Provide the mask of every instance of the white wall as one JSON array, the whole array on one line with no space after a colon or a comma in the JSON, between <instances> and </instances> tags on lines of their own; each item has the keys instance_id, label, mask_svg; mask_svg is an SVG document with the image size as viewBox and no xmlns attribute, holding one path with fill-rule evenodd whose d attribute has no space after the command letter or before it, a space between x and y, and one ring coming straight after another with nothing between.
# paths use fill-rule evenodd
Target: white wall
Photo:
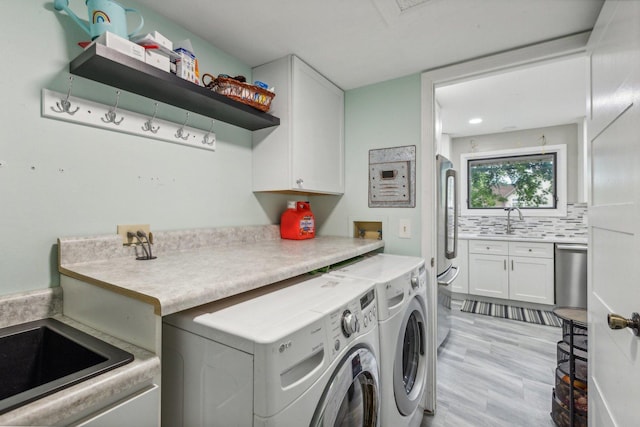
<instances>
[{"instance_id":1,"label":"white wall","mask_svg":"<svg viewBox=\"0 0 640 427\"><path fill-rule=\"evenodd\" d=\"M2 135L0 142L0 295L58 285L56 238L61 236L115 233L116 224L150 223L153 230L161 230L234 225L278 223L281 211L286 208L286 197L277 195L254 195L251 190L251 132L218 121L214 129L218 138L217 151L210 152L159 141L47 119L40 116L40 92L42 87L66 93L69 61L82 52L76 43L89 38L67 15L53 11L53 1L35 0L4 0L0 23L6 55L0 85L4 100L0 117ZM125 6L138 8L145 17L144 31L158 30L173 41L190 38L200 62L201 72L251 75L249 67L182 28L130 0L125 0ZM73 95L109 104L115 100L115 89L76 76L73 86ZM119 107L148 114L153 113L153 101L123 92ZM159 114L162 118L182 122L186 116L184 111L160 104ZM190 125L208 130L210 119L191 114ZM71 0L71 8L86 20L86 7L83 1Z\"/></svg>"},{"instance_id":2,"label":"white wall","mask_svg":"<svg viewBox=\"0 0 640 427\"><path fill-rule=\"evenodd\" d=\"M542 145L542 135L546 136L546 145L567 145L567 201L571 203L583 201L582 194L578 193L578 188L582 188L583 179L582 174L583 169L579 167L578 155L582 145L582 135L577 124L564 125L519 131L457 138L451 138L451 160L457 170L460 170L460 154L472 152L472 140L476 152L482 152Z\"/></svg>"}]
</instances>

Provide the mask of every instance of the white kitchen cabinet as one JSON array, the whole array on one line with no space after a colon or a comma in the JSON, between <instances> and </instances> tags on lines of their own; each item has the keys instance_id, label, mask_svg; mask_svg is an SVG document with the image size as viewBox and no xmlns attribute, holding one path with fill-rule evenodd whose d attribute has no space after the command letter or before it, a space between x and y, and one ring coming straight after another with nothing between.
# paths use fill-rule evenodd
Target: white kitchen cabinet
<instances>
[{"instance_id":1,"label":"white kitchen cabinet","mask_svg":"<svg viewBox=\"0 0 640 427\"><path fill-rule=\"evenodd\" d=\"M332 194L344 194L344 92L293 54L280 59L253 69L253 78L275 87L276 95L272 102L271 113L280 117L280 126L272 128L253 131L253 192L290 192Z\"/></svg>"},{"instance_id":2,"label":"white kitchen cabinet","mask_svg":"<svg viewBox=\"0 0 640 427\"><path fill-rule=\"evenodd\" d=\"M451 291L457 293L462 293L466 294L469 293L469 276L468 253L468 245L469 241L464 239L458 239L457 256L452 262L452 265L458 268L458 275L451 285Z\"/></svg>"},{"instance_id":3,"label":"white kitchen cabinet","mask_svg":"<svg viewBox=\"0 0 640 427\"><path fill-rule=\"evenodd\" d=\"M554 304L554 271L553 244L547 243L517 242L474 240L469 243L469 293L477 295L543 304Z\"/></svg>"},{"instance_id":4,"label":"white kitchen cabinet","mask_svg":"<svg viewBox=\"0 0 640 427\"><path fill-rule=\"evenodd\" d=\"M489 255L469 253L469 294L508 299L509 295L509 280L507 267L507 256Z\"/></svg>"}]
</instances>

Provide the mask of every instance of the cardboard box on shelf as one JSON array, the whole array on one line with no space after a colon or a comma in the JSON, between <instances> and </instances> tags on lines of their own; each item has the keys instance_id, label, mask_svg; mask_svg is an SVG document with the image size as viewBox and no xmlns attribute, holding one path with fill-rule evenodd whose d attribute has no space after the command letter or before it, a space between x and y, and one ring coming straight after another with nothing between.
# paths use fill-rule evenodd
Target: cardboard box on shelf
<instances>
[{"instance_id":1,"label":"cardboard box on shelf","mask_svg":"<svg viewBox=\"0 0 640 427\"><path fill-rule=\"evenodd\" d=\"M193 50L190 40L187 39L176 44L175 52L180 56L175 60L176 66L176 75L195 84L201 85L198 66L198 62Z\"/></svg>"},{"instance_id":2,"label":"cardboard box on shelf","mask_svg":"<svg viewBox=\"0 0 640 427\"><path fill-rule=\"evenodd\" d=\"M165 55L161 52L154 49L145 49L145 62L148 64L158 68L166 72L170 72L170 61L169 57Z\"/></svg>"},{"instance_id":3,"label":"cardboard box on shelf","mask_svg":"<svg viewBox=\"0 0 640 427\"><path fill-rule=\"evenodd\" d=\"M115 34L107 31L93 41L93 43L99 43L111 48L138 60L145 62L145 49L141 46Z\"/></svg>"},{"instance_id":4,"label":"cardboard box on shelf","mask_svg":"<svg viewBox=\"0 0 640 427\"><path fill-rule=\"evenodd\" d=\"M157 50L167 56L176 58L177 56L173 50L173 45L172 41L165 37L157 31L152 32L144 35L133 36L131 40L140 45L145 46L153 45L157 46Z\"/></svg>"}]
</instances>

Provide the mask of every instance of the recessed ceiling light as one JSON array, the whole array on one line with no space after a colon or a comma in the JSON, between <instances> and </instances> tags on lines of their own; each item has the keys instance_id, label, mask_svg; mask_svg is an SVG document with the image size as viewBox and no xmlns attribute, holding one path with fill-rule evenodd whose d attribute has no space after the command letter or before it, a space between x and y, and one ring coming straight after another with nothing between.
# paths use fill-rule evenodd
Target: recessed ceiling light
<instances>
[{"instance_id":1,"label":"recessed ceiling light","mask_svg":"<svg viewBox=\"0 0 640 427\"><path fill-rule=\"evenodd\" d=\"M469 124L477 124L482 123L483 120L480 118L473 118L469 120Z\"/></svg>"}]
</instances>

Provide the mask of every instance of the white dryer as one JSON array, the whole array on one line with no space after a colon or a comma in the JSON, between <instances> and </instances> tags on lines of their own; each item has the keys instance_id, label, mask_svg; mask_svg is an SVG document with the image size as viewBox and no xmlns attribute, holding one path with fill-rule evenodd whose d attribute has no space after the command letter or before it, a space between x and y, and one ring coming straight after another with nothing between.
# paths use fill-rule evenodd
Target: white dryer
<instances>
[{"instance_id":1,"label":"white dryer","mask_svg":"<svg viewBox=\"0 0 640 427\"><path fill-rule=\"evenodd\" d=\"M427 365L431 357L428 352L434 351L429 344L427 323L426 270L423 258L385 254L378 254L329 273L334 277L341 278L351 277L362 278L375 281L378 301L378 316L380 339L380 360L382 395L381 420L383 426L419 426L423 417L424 409L424 394L427 387Z\"/></svg>"},{"instance_id":2,"label":"white dryer","mask_svg":"<svg viewBox=\"0 0 640 427\"><path fill-rule=\"evenodd\" d=\"M234 299L220 301L168 316L163 319L162 385L162 424L170 427L253 426L291 427L348 425L370 427L379 427L380 390L378 361L379 342L374 282L358 279L338 279L322 275L301 281L296 280L277 286L281 288L254 297L243 295Z\"/></svg>"}]
</instances>

